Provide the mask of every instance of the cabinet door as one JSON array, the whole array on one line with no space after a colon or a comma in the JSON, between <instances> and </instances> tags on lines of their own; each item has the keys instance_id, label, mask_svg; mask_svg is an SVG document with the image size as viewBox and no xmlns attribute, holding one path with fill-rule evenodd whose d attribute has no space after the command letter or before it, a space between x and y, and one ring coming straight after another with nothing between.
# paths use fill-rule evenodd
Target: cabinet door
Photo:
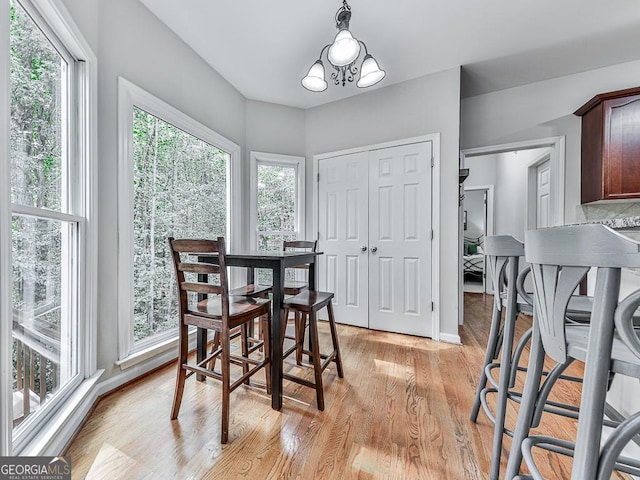
<instances>
[{"instance_id":1,"label":"cabinet door","mask_svg":"<svg viewBox=\"0 0 640 480\"><path fill-rule=\"evenodd\" d=\"M640 197L640 95L630 97L614 99L605 102L605 116L603 164L604 199L615 199L636 198Z\"/></svg>"}]
</instances>

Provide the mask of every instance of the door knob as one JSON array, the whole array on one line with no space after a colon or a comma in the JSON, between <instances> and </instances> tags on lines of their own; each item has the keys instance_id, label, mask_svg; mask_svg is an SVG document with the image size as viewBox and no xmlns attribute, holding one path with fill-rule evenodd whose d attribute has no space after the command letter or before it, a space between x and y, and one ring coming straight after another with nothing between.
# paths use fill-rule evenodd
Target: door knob
<instances>
[{"instance_id":1,"label":"door knob","mask_svg":"<svg viewBox=\"0 0 640 480\"><path fill-rule=\"evenodd\" d=\"M361 247L361 251L364 252L367 250L367 246L366 245L362 245Z\"/></svg>"},{"instance_id":2,"label":"door knob","mask_svg":"<svg viewBox=\"0 0 640 480\"><path fill-rule=\"evenodd\" d=\"M377 247L375 246L371 248L371 252L374 253L378 252L377 251Z\"/></svg>"}]
</instances>

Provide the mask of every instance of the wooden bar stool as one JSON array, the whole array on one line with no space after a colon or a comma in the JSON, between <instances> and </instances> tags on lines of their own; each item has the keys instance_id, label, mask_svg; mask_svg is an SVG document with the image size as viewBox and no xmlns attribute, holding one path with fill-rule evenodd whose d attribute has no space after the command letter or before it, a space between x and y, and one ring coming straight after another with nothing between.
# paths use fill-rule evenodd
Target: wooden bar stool
<instances>
[{"instance_id":1,"label":"wooden bar stool","mask_svg":"<svg viewBox=\"0 0 640 480\"><path fill-rule=\"evenodd\" d=\"M299 351L310 356L314 371L314 382L284 372L284 378L316 390L317 405L319 410L324 411L324 403L322 373L332 361L336 363L338 376L343 379L343 369L338 340L337 332L332 305L333 293L304 290L297 295L286 299L283 304L284 312L284 318L287 318L290 310L296 311L296 318L300 317L301 321L296 326L297 332L294 345L282 353L285 358L295 351ZM320 353L318 336L317 319L317 311L327 307L333 351L328 354ZM310 350L305 350L303 345L304 337L304 328L308 319L309 325ZM284 322L281 334L281 342L284 342L286 323Z\"/></svg>"}]
</instances>

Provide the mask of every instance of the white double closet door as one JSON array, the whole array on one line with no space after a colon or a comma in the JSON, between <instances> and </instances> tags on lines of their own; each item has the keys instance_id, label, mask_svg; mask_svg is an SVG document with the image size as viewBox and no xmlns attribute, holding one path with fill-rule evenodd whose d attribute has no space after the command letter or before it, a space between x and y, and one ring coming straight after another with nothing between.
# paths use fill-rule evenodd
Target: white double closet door
<instances>
[{"instance_id":1,"label":"white double closet door","mask_svg":"<svg viewBox=\"0 0 640 480\"><path fill-rule=\"evenodd\" d=\"M361 327L424 336L432 336L431 305L431 241L432 232L431 201L432 143L428 141L419 143L344 155L319 160L318 216L319 248L324 254L319 257L319 284L321 289L335 293L334 305L336 321Z\"/></svg>"}]
</instances>

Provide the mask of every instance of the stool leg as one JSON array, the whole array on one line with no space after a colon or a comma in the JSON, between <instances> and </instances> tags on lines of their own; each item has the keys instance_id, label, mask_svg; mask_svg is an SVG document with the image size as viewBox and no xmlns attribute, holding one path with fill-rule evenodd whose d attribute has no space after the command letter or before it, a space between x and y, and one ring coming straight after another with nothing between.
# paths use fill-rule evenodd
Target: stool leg
<instances>
[{"instance_id":1,"label":"stool leg","mask_svg":"<svg viewBox=\"0 0 640 480\"><path fill-rule=\"evenodd\" d=\"M333 347L335 354L334 360L337 367L337 371L339 378L344 378L342 362L341 357L338 340L337 330L335 322L334 314L331 301L327 305L327 309L329 318L329 322L332 340Z\"/></svg>"},{"instance_id":2,"label":"stool leg","mask_svg":"<svg viewBox=\"0 0 640 480\"><path fill-rule=\"evenodd\" d=\"M186 379L186 370L182 367L187 363L188 353L188 326L181 322L180 329L180 341L179 352L178 367L176 381L176 385L174 393L174 397L171 415L172 420L177 418L183 395L185 379Z\"/></svg>"},{"instance_id":3,"label":"stool leg","mask_svg":"<svg viewBox=\"0 0 640 480\"><path fill-rule=\"evenodd\" d=\"M316 312L311 311L309 314L309 334L311 342L311 355L314 367L315 383L317 402L318 409L323 412L324 406L323 388L322 377L321 360L319 348L318 333L316 317Z\"/></svg>"},{"instance_id":4,"label":"stool leg","mask_svg":"<svg viewBox=\"0 0 640 480\"><path fill-rule=\"evenodd\" d=\"M544 351L542 345L539 327L534 319L533 330L528 367L521 403L518 413L516 425L512 442L505 475L505 479L512 479L519 473L522 460L522 443L528 436L530 430L536 404L538 392L540 384L544 360Z\"/></svg>"},{"instance_id":5,"label":"stool leg","mask_svg":"<svg viewBox=\"0 0 640 480\"><path fill-rule=\"evenodd\" d=\"M248 323L241 324L241 348L243 357L248 357L249 354L248 349L249 351L248 333L249 327ZM246 374L249 370L249 363L244 360L242 366L243 370L243 374ZM250 385L250 379L248 378L243 382L247 385Z\"/></svg>"},{"instance_id":6,"label":"stool leg","mask_svg":"<svg viewBox=\"0 0 640 480\"><path fill-rule=\"evenodd\" d=\"M481 403L481 392L486 387L487 377L485 367L492 362L493 359L497 357L497 347L500 334L501 310L494 305L493 312L489 335L484 361L482 366L480 379L478 384L470 418L472 422L476 423Z\"/></svg>"},{"instance_id":7,"label":"stool leg","mask_svg":"<svg viewBox=\"0 0 640 480\"><path fill-rule=\"evenodd\" d=\"M214 337L211 352L212 355L219 347L220 345L220 334L219 330L214 332ZM213 371L215 369L215 365L217 358L217 356L211 359L209 363L209 370Z\"/></svg>"},{"instance_id":8,"label":"stool leg","mask_svg":"<svg viewBox=\"0 0 640 480\"><path fill-rule=\"evenodd\" d=\"M271 342L270 333L271 315L269 311L269 313L260 317L261 327L261 331L265 333L262 337L264 350L263 349L265 358L269 362L265 365L266 379L266 388L267 394L271 394L271 375L270 340Z\"/></svg>"},{"instance_id":9,"label":"stool leg","mask_svg":"<svg viewBox=\"0 0 640 480\"><path fill-rule=\"evenodd\" d=\"M228 441L229 425L229 411L230 389L230 334L228 330L224 329L221 334L222 338L222 388L221 430L221 443L225 445Z\"/></svg>"},{"instance_id":10,"label":"stool leg","mask_svg":"<svg viewBox=\"0 0 640 480\"><path fill-rule=\"evenodd\" d=\"M301 366L302 362L302 352L304 344L305 326L306 319L304 314L302 312L296 311L294 321L295 331L296 353L296 364Z\"/></svg>"}]
</instances>

